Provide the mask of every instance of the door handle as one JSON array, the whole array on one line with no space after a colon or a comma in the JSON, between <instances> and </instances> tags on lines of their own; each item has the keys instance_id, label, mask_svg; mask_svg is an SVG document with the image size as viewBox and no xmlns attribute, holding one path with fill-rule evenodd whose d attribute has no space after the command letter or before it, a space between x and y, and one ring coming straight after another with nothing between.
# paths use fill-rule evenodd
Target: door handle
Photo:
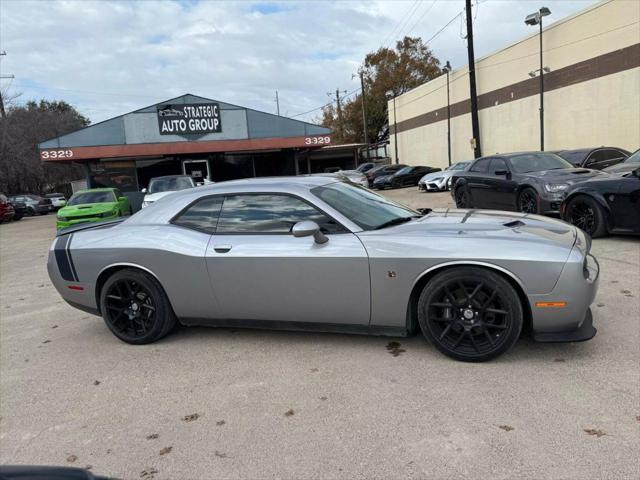
<instances>
[{"instance_id":1,"label":"door handle","mask_svg":"<svg viewBox=\"0 0 640 480\"><path fill-rule=\"evenodd\" d=\"M216 245L215 244L214 249L217 253L225 253L229 252L232 248L232 246L230 245Z\"/></svg>"}]
</instances>

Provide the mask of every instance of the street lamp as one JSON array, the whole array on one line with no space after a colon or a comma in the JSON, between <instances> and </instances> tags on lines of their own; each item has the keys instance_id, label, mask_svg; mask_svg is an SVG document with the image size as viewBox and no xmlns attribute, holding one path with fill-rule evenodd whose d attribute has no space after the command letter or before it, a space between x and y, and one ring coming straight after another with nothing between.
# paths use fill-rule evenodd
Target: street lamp
<instances>
[{"instance_id":1,"label":"street lamp","mask_svg":"<svg viewBox=\"0 0 640 480\"><path fill-rule=\"evenodd\" d=\"M449 61L447 60L445 65L442 70L446 73L447 91L447 135L448 157L448 163L450 167L451 165L451 128L450 121L451 117L450 106L450 84L449 75L452 68Z\"/></svg>"},{"instance_id":2,"label":"street lamp","mask_svg":"<svg viewBox=\"0 0 640 480\"><path fill-rule=\"evenodd\" d=\"M542 7L536 12L528 15L525 19L525 24L532 26L539 25L539 46L540 68L539 68L540 86L540 150L544 152L544 74L545 70L543 67L543 55L542 32L543 25L542 24L542 18L551 14L551 11L546 7Z\"/></svg>"},{"instance_id":3,"label":"street lamp","mask_svg":"<svg viewBox=\"0 0 640 480\"><path fill-rule=\"evenodd\" d=\"M396 105L396 97L393 91L389 89L386 93L387 98L393 98L394 125L394 139L395 159L395 163L399 165L398 151L397 132L397 128Z\"/></svg>"}]
</instances>

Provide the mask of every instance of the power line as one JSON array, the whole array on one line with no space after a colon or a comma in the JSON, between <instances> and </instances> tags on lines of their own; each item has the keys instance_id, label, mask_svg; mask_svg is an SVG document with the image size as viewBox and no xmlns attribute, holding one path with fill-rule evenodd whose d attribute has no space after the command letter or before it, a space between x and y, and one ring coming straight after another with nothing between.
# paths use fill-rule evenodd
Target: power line
<instances>
[{"instance_id":1,"label":"power line","mask_svg":"<svg viewBox=\"0 0 640 480\"><path fill-rule=\"evenodd\" d=\"M437 1L438 0L433 0L433 1L425 11L412 26L409 30L407 30L406 34L409 34L422 20L430 11Z\"/></svg>"},{"instance_id":2,"label":"power line","mask_svg":"<svg viewBox=\"0 0 640 480\"><path fill-rule=\"evenodd\" d=\"M290 116L289 118L294 118L305 115L332 105L334 102L332 101L325 104L305 112ZM343 100L355 93L359 91L360 91L360 87L358 87L342 96L341 99Z\"/></svg>"},{"instance_id":3,"label":"power line","mask_svg":"<svg viewBox=\"0 0 640 480\"><path fill-rule=\"evenodd\" d=\"M401 18L401 19L395 26L391 31L385 38L381 44L383 46L387 46L388 42L392 40L393 36L401 25L403 25L409 18L410 20L412 13L413 15L415 7L423 0L415 0L413 4L409 8Z\"/></svg>"}]
</instances>

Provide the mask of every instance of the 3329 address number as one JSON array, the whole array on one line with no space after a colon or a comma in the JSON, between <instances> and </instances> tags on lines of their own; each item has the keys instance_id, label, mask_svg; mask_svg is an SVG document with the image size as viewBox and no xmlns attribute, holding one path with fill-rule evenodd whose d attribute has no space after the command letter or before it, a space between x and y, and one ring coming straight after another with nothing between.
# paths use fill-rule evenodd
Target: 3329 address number
<instances>
[{"instance_id":1,"label":"3329 address number","mask_svg":"<svg viewBox=\"0 0 640 480\"><path fill-rule=\"evenodd\" d=\"M73 150L50 150L48 151L41 151L41 159L51 159L72 158L73 156Z\"/></svg>"},{"instance_id":2,"label":"3329 address number","mask_svg":"<svg viewBox=\"0 0 640 480\"><path fill-rule=\"evenodd\" d=\"M325 137L306 137L304 141L305 145L313 145L330 144L331 140L332 139L328 136L323 136Z\"/></svg>"}]
</instances>

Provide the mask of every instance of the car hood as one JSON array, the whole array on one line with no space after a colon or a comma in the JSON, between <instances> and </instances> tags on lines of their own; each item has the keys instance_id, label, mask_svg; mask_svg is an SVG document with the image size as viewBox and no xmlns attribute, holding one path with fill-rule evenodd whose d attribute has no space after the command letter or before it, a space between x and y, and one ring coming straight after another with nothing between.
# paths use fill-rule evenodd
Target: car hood
<instances>
[{"instance_id":1,"label":"car hood","mask_svg":"<svg viewBox=\"0 0 640 480\"><path fill-rule=\"evenodd\" d=\"M369 234L375 234L409 237L422 236L458 236L462 235L483 238L505 238L517 241L532 241L537 243L558 244L571 248L574 244L576 237L576 228L562 221L541 216L521 213L491 210L455 209L437 209L416 220L384 229L366 232Z\"/></svg>"},{"instance_id":2,"label":"car hood","mask_svg":"<svg viewBox=\"0 0 640 480\"><path fill-rule=\"evenodd\" d=\"M602 171L609 173L625 173L633 171L640 168L640 163L636 162L630 162L626 163L620 163L616 165L606 168Z\"/></svg>"},{"instance_id":3,"label":"car hood","mask_svg":"<svg viewBox=\"0 0 640 480\"><path fill-rule=\"evenodd\" d=\"M424 182L431 181L437 178L444 178L446 179L452 176L453 172L451 171L436 171L438 172L434 172L424 175L420 180L420 182Z\"/></svg>"},{"instance_id":4,"label":"car hood","mask_svg":"<svg viewBox=\"0 0 640 480\"><path fill-rule=\"evenodd\" d=\"M82 216L94 214L98 214L111 211L116 207L117 203L115 202L110 202L106 203L86 204L73 205L64 207L58 211L58 215L66 217L78 216L82 215Z\"/></svg>"},{"instance_id":5,"label":"car hood","mask_svg":"<svg viewBox=\"0 0 640 480\"><path fill-rule=\"evenodd\" d=\"M522 174L524 176L537 178L546 181L554 183L566 183L571 184L583 181L592 178L604 178L608 176L608 173L597 170L582 168L567 168L565 169L559 169L533 172Z\"/></svg>"},{"instance_id":6,"label":"car hood","mask_svg":"<svg viewBox=\"0 0 640 480\"><path fill-rule=\"evenodd\" d=\"M172 193L174 193L174 191L162 191L164 192L159 192L151 194L146 194L143 200L143 201L148 202L154 202Z\"/></svg>"}]
</instances>

